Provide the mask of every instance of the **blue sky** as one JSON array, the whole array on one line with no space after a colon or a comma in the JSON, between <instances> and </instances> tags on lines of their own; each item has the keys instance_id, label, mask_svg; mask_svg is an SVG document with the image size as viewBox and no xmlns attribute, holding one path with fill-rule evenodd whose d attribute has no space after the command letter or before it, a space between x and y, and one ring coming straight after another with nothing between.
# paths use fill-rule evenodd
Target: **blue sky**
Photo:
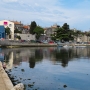
<instances>
[{"instance_id":1,"label":"blue sky","mask_svg":"<svg viewBox=\"0 0 90 90\"><path fill-rule=\"evenodd\" d=\"M90 30L90 9L89 11L90 5L90 0L0 0L0 20L6 19L11 20L15 20L20 21L25 24L30 24L32 20L33 21L36 21L37 25L39 25L43 27L49 27L55 24L57 24L61 26L65 23L68 23L69 24L71 29L74 28L79 29L77 30L88 31Z\"/></svg>"}]
</instances>

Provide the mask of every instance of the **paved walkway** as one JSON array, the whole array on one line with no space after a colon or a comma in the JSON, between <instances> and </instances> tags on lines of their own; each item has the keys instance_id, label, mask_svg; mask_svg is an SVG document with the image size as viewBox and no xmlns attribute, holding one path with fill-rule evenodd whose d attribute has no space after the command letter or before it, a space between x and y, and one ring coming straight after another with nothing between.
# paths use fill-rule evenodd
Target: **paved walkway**
<instances>
[{"instance_id":1,"label":"paved walkway","mask_svg":"<svg viewBox=\"0 0 90 90\"><path fill-rule=\"evenodd\" d=\"M2 65L1 61L0 64L0 90L11 90L13 87L13 85L7 74L3 68Z\"/></svg>"}]
</instances>

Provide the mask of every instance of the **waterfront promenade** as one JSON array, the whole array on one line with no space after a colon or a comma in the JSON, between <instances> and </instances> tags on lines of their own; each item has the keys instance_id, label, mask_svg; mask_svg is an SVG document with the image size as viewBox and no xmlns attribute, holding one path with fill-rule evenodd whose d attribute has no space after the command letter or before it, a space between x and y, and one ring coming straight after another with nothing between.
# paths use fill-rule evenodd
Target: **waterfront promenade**
<instances>
[{"instance_id":1,"label":"waterfront promenade","mask_svg":"<svg viewBox=\"0 0 90 90\"><path fill-rule=\"evenodd\" d=\"M51 44L45 43L46 44L42 43L33 43L26 41L27 42L14 41L6 40L2 40L4 41L0 41L0 46L3 47L33 47L31 46L36 47L41 46L42 47L46 47L53 46L57 46L57 44L55 43L49 43Z\"/></svg>"},{"instance_id":2,"label":"waterfront promenade","mask_svg":"<svg viewBox=\"0 0 90 90\"><path fill-rule=\"evenodd\" d=\"M57 43L32 43L28 41L23 42L19 41L9 40L0 40L0 46L3 47L12 47L10 48L15 47L53 47L62 46L63 47L65 45L76 47L79 46L90 46L90 44L83 44L69 43L62 43L58 45Z\"/></svg>"}]
</instances>

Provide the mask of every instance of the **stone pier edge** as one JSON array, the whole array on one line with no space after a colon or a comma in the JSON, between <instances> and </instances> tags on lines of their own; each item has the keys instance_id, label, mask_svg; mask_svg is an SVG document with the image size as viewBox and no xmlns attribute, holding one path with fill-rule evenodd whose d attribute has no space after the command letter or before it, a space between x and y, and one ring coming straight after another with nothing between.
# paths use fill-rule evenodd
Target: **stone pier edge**
<instances>
[{"instance_id":1,"label":"stone pier edge","mask_svg":"<svg viewBox=\"0 0 90 90\"><path fill-rule=\"evenodd\" d=\"M2 80L3 84L7 90L10 90L14 87L10 79L4 69L3 68L1 60L0 62L0 71L1 77L0 78L4 79L3 80L3 82Z\"/></svg>"}]
</instances>

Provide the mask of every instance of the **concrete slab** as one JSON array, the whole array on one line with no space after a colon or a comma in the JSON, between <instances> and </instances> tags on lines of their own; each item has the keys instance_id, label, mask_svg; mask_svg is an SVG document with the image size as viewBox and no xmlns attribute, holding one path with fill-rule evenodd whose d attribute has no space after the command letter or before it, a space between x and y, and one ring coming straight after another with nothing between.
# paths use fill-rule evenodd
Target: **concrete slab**
<instances>
[{"instance_id":1,"label":"concrete slab","mask_svg":"<svg viewBox=\"0 0 90 90\"><path fill-rule=\"evenodd\" d=\"M6 72L5 71L2 66L2 63L0 61L0 90L10 90L14 87Z\"/></svg>"},{"instance_id":2,"label":"concrete slab","mask_svg":"<svg viewBox=\"0 0 90 90\"><path fill-rule=\"evenodd\" d=\"M22 83L18 84L15 86L13 86L13 85L7 74L3 68L1 61L0 63L0 90L24 90L24 85Z\"/></svg>"}]
</instances>

